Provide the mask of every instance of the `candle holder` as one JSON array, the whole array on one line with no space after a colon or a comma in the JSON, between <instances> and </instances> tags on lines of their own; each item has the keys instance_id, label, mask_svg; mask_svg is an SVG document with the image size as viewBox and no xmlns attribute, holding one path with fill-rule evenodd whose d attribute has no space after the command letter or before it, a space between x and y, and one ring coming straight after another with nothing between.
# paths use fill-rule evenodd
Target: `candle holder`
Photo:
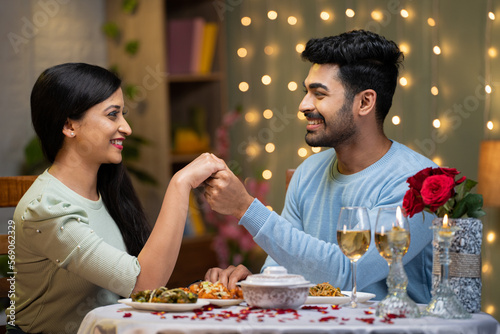
<instances>
[{"instance_id":1,"label":"candle holder","mask_svg":"<svg viewBox=\"0 0 500 334\"><path fill-rule=\"evenodd\" d=\"M407 218L399 211L395 208L381 208L378 213L375 237L376 246L381 256L385 258L389 265L389 273L386 280L388 289L388 293L386 297L378 303L375 314L379 317L393 316L411 318L417 318L421 316L420 310L415 302L408 296L407 291L408 278L404 268L402 259L409 247L410 241L410 231Z\"/></svg>"},{"instance_id":2,"label":"candle holder","mask_svg":"<svg viewBox=\"0 0 500 334\"><path fill-rule=\"evenodd\" d=\"M455 233L457 231L461 228L457 226L433 226L431 227L434 231L434 241L437 242L442 251L439 256L441 267L441 280L437 287L433 290L432 294L433 296L425 311L424 315L432 316L449 319L466 319L471 318L471 316L459 301L458 298L449 284L449 266L451 262L449 254L449 249Z\"/></svg>"}]
</instances>

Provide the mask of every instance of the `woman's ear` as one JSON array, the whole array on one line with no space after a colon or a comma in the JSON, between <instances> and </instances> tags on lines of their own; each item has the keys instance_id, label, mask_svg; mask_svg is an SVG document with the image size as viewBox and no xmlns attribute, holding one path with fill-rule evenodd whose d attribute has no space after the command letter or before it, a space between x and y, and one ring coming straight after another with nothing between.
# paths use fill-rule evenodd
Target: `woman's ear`
<instances>
[{"instance_id":1,"label":"woman's ear","mask_svg":"<svg viewBox=\"0 0 500 334\"><path fill-rule=\"evenodd\" d=\"M67 119L63 127L62 133L66 136L71 138L76 136L75 135L73 123L70 119Z\"/></svg>"},{"instance_id":2,"label":"woman's ear","mask_svg":"<svg viewBox=\"0 0 500 334\"><path fill-rule=\"evenodd\" d=\"M361 116L365 116L369 114L371 112L375 113L376 103L377 94L374 90L370 89L368 89L359 93L360 98L360 102L359 115Z\"/></svg>"}]
</instances>

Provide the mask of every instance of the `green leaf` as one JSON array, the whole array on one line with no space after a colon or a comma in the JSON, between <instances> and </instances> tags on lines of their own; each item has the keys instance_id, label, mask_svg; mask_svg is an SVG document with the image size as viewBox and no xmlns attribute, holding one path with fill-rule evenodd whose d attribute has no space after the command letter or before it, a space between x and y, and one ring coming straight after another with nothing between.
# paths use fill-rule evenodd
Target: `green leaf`
<instances>
[{"instance_id":1,"label":"green leaf","mask_svg":"<svg viewBox=\"0 0 500 334\"><path fill-rule=\"evenodd\" d=\"M118 38L120 34L120 30L118 26L115 22L107 22L103 24L102 29L103 33L108 37L113 39L117 39Z\"/></svg>"},{"instance_id":2,"label":"green leaf","mask_svg":"<svg viewBox=\"0 0 500 334\"><path fill-rule=\"evenodd\" d=\"M130 55L134 55L138 52L140 44L139 40L132 40L128 42L127 42L125 46L125 52Z\"/></svg>"},{"instance_id":3,"label":"green leaf","mask_svg":"<svg viewBox=\"0 0 500 334\"><path fill-rule=\"evenodd\" d=\"M125 86L123 92L126 97L131 100L134 100L135 96L136 97L139 90L137 86L136 85L128 84L126 85Z\"/></svg>"},{"instance_id":4,"label":"green leaf","mask_svg":"<svg viewBox=\"0 0 500 334\"><path fill-rule=\"evenodd\" d=\"M122 6L122 10L126 13L129 14L133 14L135 11L138 5L138 0L123 0Z\"/></svg>"},{"instance_id":5,"label":"green leaf","mask_svg":"<svg viewBox=\"0 0 500 334\"><path fill-rule=\"evenodd\" d=\"M470 179L466 179L466 180L457 186L456 190L457 196L456 194L457 200L457 201L461 201L477 184L478 182L475 181Z\"/></svg>"},{"instance_id":6,"label":"green leaf","mask_svg":"<svg viewBox=\"0 0 500 334\"><path fill-rule=\"evenodd\" d=\"M467 214L470 218L472 214L481 210L483 204L483 200L482 195L478 194L472 194L468 193L462 200L458 202L456 207L451 217L452 218L458 218L462 217Z\"/></svg>"}]
</instances>

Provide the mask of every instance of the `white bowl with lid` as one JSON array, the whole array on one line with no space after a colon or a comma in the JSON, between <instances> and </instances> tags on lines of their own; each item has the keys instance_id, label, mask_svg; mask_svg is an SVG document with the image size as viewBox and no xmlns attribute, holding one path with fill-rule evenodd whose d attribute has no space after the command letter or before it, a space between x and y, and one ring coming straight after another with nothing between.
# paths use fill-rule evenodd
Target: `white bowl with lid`
<instances>
[{"instance_id":1,"label":"white bowl with lid","mask_svg":"<svg viewBox=\"0 0 500 334\"><path fill-rule=\"evenodd\" d=\"M288 274L286 268L278 266L271 266L264 269L262 274L249 275L245 280L238 283L241 287L243 292L243 296L248 305L254 307L267 308L296 309L305 303L309 292L309 288L313 285L302 276L298 275Z\"/></svg>"}]
</instances>

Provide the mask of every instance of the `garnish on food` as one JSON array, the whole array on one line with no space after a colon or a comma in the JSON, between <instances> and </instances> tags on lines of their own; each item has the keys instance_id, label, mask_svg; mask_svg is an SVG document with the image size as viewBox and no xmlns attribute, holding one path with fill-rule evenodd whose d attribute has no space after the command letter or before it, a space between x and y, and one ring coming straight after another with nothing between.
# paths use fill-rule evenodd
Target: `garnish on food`
<instances>
[{"instance_id":1,"label":"garnish on food","mask_svg":"<svg viewBox=\"0 0 500 334\"><path fill-rule=\"evenodd\" d=\"M161 287L154 290L147 290L138 292L131 295L132 301L137 302L167 303L180 303L178 304L196 303L198 298L197 294L184 290L180 288L173 289L169 289L165 287Z\"/></svg>"}]
</instances>

